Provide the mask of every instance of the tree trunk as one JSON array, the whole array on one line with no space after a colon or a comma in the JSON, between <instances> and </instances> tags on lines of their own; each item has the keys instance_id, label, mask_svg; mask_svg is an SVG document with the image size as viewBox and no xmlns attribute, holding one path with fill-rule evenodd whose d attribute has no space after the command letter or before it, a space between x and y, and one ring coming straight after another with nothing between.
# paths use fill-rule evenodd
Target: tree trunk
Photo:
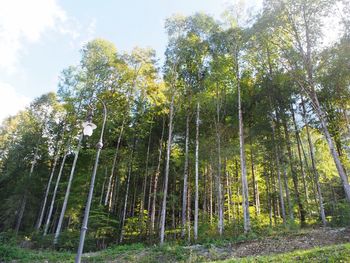
<instances>
[{"instance_id":1,"label":"tree trunk","mask_svg":"<svg viewBox=\"0 0 350 263\"><path fill-rule=\"evenodd\" d=\"M132 217L134 217L135 213L136 199L136 195L138 191L137 186L139 185L137 184L136 186L136 182L140 180L137 179L139 178L139 174L137 172L136 174L133 178L133 185L131 189L133 190L132 198L130 203L130 207L129 211L130 211L129 215Z\"/></svg>"},{"instance_id":2,"label":"tree trunk","mask_svg":"<svg viewBox=\"0 0 350 263\"><path fill-rule=\"evenodd\" d=\"M300 141L300 137L299 130L296 123L294 110L292 105L291 104L291 109L292 117L294 125L295 133L297 144L298 155L300 168L302 176L304 192L305 194L305 199L306 203L308 203L309 197L308 191L306 183L306 177L303 164L301 150ZM306 212L304 210L304 220L300 222L304 222L305 220L305 214ZM300 213L301 219L302 217L302 213L301 213ZM302 211L300 209L300 212Z\"/></svg>"},{"instance_id":3,"label":"tree trunk","mask_svg":"<svg viewBox=\"0 0 350 263\"><path fill-rule=\"evenodd\" d=\"M165 230L166 212L166 206L167 194L168 186L169 168L170 162L171 148L172 140L173 118L174 104L174 100L175 94L172 94L169 116L169 126L168 137L167 150L166 163L164 181L164 186L163 197L161 213L160 228L160 244L164 243Z\"/></svg>"},{"instance_id":4,"label":"tree trunk","mask_svg":"<svg viewBox=\"0 0 350 263\"><path fill-rule=\"evenodd\" d=\"M283 224L286 225L286 217L284 201L283 194L283 190L281 177L280 164L280 155L279 151L275 138L275 125L272 119L272 136L275 152L275 158L277 174L278 178L279 192L280 203L283 221Z\"/></svg>"},{"instance_id":5,"label":"tree trunk","mask_svg":"<svg viewBox=\"0 0 350 263\"><path fill-rule=\"evenodd\" d=\"M226 189L227 203L226 201L227 206L228 222L230 225L231 221L231 204L232 198L230 189L229 174L227 170L227 161L225 157L224 166L224 174L226 181Z\"/></svg>"},{"instance_id":6,"label":"tree trunk","mask_svg":"<svg viewBox=\"0 0 350 263\"><path fill-rule=\"evenodd\" d=\"M213 220L213 183L212 174L211 165L209 165L208 171L209 175L210 185L210 194L209 205L210 207L209 206L210 218L210 223L212 226Z\"/></svg>"},{"instance_id":7,"label":"tree trunk","mask_svg":"<svg viewBox=\"0 0 350 263\"><path fill-rule=\"evenodd\" d=\"M268 171L267 173L264 167L265 180L266 186L267 203L267 205L269 216L269 226L272 227L272 206L271 202L270 185L270 179L268 175Z\"/></svg>"},{"instance_id":8,"label":"tree trunk","mask_svg":"<svg viewBox=\"0 0 350 263\"><path fill-rule=\"evenodd\" d=\"M191 240L191 191L190 187L188 187L187 196L187 224L186 222L187 228L187 234L188 242L192 241Z\"/></svg>"},{"instance_id":9,"label":"tree trunk","mask_svg":"<svg viewBox=\"0 0 350 263\"><path fill-rule=\"evenodd\" d=\"M275 177L273 173L273 167L271 167L270 173L271 173L270 177L272 190L273 195L272 196L273 215L274 222L274 226L278 225L277 224L277 213L278 215L277 208L278 208L276 198L277 200L276 182ZM271 162L272 164L272 161Z\"/></svg>"},{"instance_id":10,"label":"tree trunk","mask_svg":"<svg viewBox=\"0 0 350 263\"><path fill-rule=\"evenodd\" d=\"M295 195L297 204L298 204L300 220L301 224L305 224L305 212L301 199L299 191L298 177L293 164L293 160L292 155L291 146L288 128L286 119L284 117L283 122L283 124L286 141L287 150L292 177ZM302 173L303 179L305 184L305 176L303 168L300 169L302 169ZM300 155L300 147L298 143L298 152ZM293 117L294 119L294 112L292 112ZM304 190L306 187L304 184Z\"/></svg>"},{"instance_id":11,"label":"tree trunk","mask_svg":"<svg viewBox=\"0 0 350 263\"><path fill-rule=\"evenodd\" d=\"M260 204L258 190L258 186L257 181L255 177L255 168L254 163L253 148L252 141L250 137L250 148L251 166L251 170L253 182L253 193L255 212L256 216L260 214Z\"/></svg>"},{"instance_id":12,"label":"tree trunk","mask_svg":"<svg viewBox=\"0 0 350 263\"><path fill-rule=\"evenodd\" d=\"M121 185L120 179L118 175L115 176L113 191L112 200L110 205L111 209L111 212L115 214L118 207L117 208L118 204L117 201L118 201L120 185Z\"/></svg>"},{"instance_id":13,"label":"tree trunk","mask_svg":"<svg viewBox=\"0 0 350 263\"><path fill-rule=\"evenodd\" d=\"M207 197L208 193L207 189L208 179L207 171L207 167L206 164L203 168L203 173L202 171L203 177L203 186L202 190L203 202L202 207L203 205L203 213L202 220L204 220L205 216L206 216L208 211L207 204Z\"/></svg>"},{"instance_id":14,"label":"tree trunk","mask_svg":"<svg viewBox=\"0 0 350 263\"><path fill-rule=\"evenodd\" d=\"M125 194L123 210L121 224L121 232L119 240L119 243L122 243L124 236L124 228L127 210L128 196L129 194L130 180L132 172L133 160L134 156L134 152L136 145L136 138L134 138L134 140L132 148L130 155L129 163L128 168L128 172L126 186L126 190Z\"/></svg>"},{"instance_id":15,"label":"tree trunk","mask_svg":"<svg viewBox=\"0 0 350 263\"><path fill-rule=\"evenodd\" d=\"M105 175L102 186L100 198L100 205L104 204L103 203L103 197L105 188L105 184L107 179L108 173L107 167L105 167Z\"/></svg>"},{"instance_id":16,"label":"tree trunk","mask_svg":"<svg viewBox=\"0 0 350 263\"><path fill-rule=\"evenodd\" d=\"M153 125L151 123L150 127L148 144L147 149L146 158L145 169L145 173L143 185L142 190L142 195L140 207L140 212L143 220L144 205L145 207L146 192L147 184L148 174L149 158L151 141L152 129Z\"/></svg>"},{"instance_id":17,"label":"tree trunk","mask_svg":"<svg viewBox=\"0 0 350 263\"><path fill-rule=\"evenodd\" d=\"M165 118L163 117L162 131L160 141L159 139L158 157L158 161L154 179L152 204L151 213L151 218L150 216L151 222L151 234L155 233L154 232L155 226L155 219L156 205L157 193L158 181L160 172L160 168L161 164L163 147L163 141L165 126Z\"/></svg>"},{"instance_id":18,"label":"tree trunk","mask_svg":"<svg viewBox=\"0 0 350 263\"><path fill-rule=\"evenodd\" d=\"M68 201L69 196L70 194L70 190L72 182L74 175L75 169L79 154L83 137L83 134L81 134L79 139L77 149L76 149L74 158L67 187L63 204L56 230L54 240L54 244L57 244L58 240L60 234L63 221Z\"/></svg>"},{"instance_id":19,"label":"tree trunk","mask_svg":"<svg viewBox=\"0 0 350 263\"><path fill-rule=\"evenodd\" d=\"M249 205L248 182L247 182L246 159L245 154L244 139L243 118L241 100L241 92L240 81L239 70L238 53L236 53L236 79L237 83L238 101L238 112L239 128L240 150L241 171L242 187L243 206L244 226L244 231L245 233L249 232L251 228L250 224Z\"/></svg>"},{"instance_id":20,"label":"tree trunk","mask_svg":"<svg viewBox=\"0 0 350 263\"><path fill-rule=\"evenodd\" d=\"M196 137L195 156L195 202L194 221L194 239L197 240L198 236L198 209L199 189L199 141L199 123L200 105L198 101L197 103L197 107L196 126Z\"/></svg>"},{"instance_id":21,"label":"tree trunk","mask_svg":"<svg viewBox=\"0 0 350 263\"><path fill-rule=\"evenodd\" d=\"M315 105L316 112L320 120L323 130L324 135L328 144L330 151L331 154L335 163L339 175L342 182L346 198L347 198L348 202L350 202L350 187L347 175L346 174L344 168L341 163L339 155L335 147L327 126L326 117L325 119L324 113L320 107L316 93L314 93L313 100L313 105Z\"/></svg>"},{"instance_id":22,"label":"tree trunk","mask_svg":"<svg viewBox=\"0 0 350 263\"><path fill-rule=\"evenodd\" d=\"M63 171L66 159L68 152L65 152L62 160L58 175L56 181L55 187L53 192L50 206L48 214L46 219L46 223L44 228L44 232L43 234L44 236L47 234L50 223L56 197L58 188Z\"/></svg>"},{"instance_id":23,"label":"tree trunk","mask_svg":"<svg viewBox=\"0 0 350 263\"><path fill-rule=\"evenodd\" d=\"M314 75L312 56L312 40L310 34L311 31L310 26L311 21L307 18L308 16L306 8L303 8L303 14L304 24L306 43L306 52L301 48L300 42L298 43L303 56L304 69L306 70L306 78L308 82L308 87L301 85L302 89L304 89L311 100L313 108L321 123L322 129L335 164L340 178L342 182L346 198L349 203L350 201L350 187L347 176L340 160L339 155L336 149L333 141L328 129L328 126L325 114L322 109L319 102L317 94L315 90Z\"/></svg>"},{"instance_id":24,"label":"tree trunk","mask_svg":"<svg viewBox=\"0 0 350 263\"><path fill-rule=\"evenodd\" d=\"M285 164L284 163L283 172L284 188L285 188L286 196L287 201L288 205L289 219L292 221L294 221L293 204L292 204L289 190L288 181L287 173L286 169L287 169Z\"/></svg>"},{"instance_id":25,"label":"tree trunk","mask_svg":"<svg viewBox=\"0 0 350 263\"><path fill-rule=\"evenodd\" d=\"M28 193L27 188L25 188L24 193L23 199L22 200L18 217L17 222L15 228L15 234L17 235L19 231L22 221L25 209L27 203ZM30 178L32 176L34 169L35 166L37 162L37 158L39 150L39 146L40 138L37 144L36 149L34 153L34 157L32 162L28 177Z\"/></svg>"},{"instance_id":26,"label":"tree trunk","mask_svg":"<svg viewBox=\"0 0 350 263\"><path fill-rule=\"evenodd\" d=\"M49 180L47 185L45 194L43 203L41 209L39 219L36 225L36 230L38 231L41 227L45 211L47 200L50 189L51 184L54 174L59 156L60 149L58 147L57 151L56 155L55 155L53 164L50 175Z\"/></svg>"},{"instance_id":27,"label":"tree trunk","mask_svg":"<svg viewBox=\"0 0 350 263\"><path fill-rule=\"evenodd\" d=\"M119 134L116 148L113 160L112 168L111 169L111 173L109 178L107 192L105 198L104 205L106 206L109 202L109 212L111 208L111 201L110 201L112 198L111 190L112 180L114 176L115 166L116 168L116 163L119 151L121 139L123 133L125 122L125 118L123 118L121 129Z\"/></svg>"},{"instance_id":28,"label":"tree trunk","mask_svg":"<svg viewBox=\"0 0 350 263\"><path fill-rule=\"evenodd\" d=\"M278 146L279 153L281 154L282 160L281 158L283 173L283 177L284 187L286 195L286 198L288 206L289 218L292 221L294 221L293 205L291 201L290 193L289 189L287 173L286 169L287 164L284 157L284 153L283 146ZM276 111L277 115L276 113L277 120L276 118L277 124L277 135L280 140L280 142L283 142L280 130L280 125L279 112ZM290 151L290 162L292 166L292 175L293 173L294 167L292 164L292 155ZM288 139L287 141L287 145L289 143Z\"/></svg>"},{"instance_id":29,"label":"tree trunk","mask_svg":"<svg viewBox=\"0 0 350 263\"><path fill-rule=\"evenodd\" d=\"M322 222L323 225L326 226L327 222L326 220L323 202L323 198L321 189L319 181L319 177L317 169L314 155L314 151L309 130L308 120L307 120L305 104L303 98L302 99L303 117L307 134L307 137L309 146L310 154L312 169L314 176L314 178L316 185L318 195L320 210L320 215Z\"/></svg>"},{"instance_id":30,"label":"tree trunk","mask_svg":"<svg viewBox=\"0 0 350 263\"><path fill-rule=\"evenodd\" d=\"M221 176L221 136L220 131L220 111L219 94L218 87L216 93L217 98L216 113L216 121L215 119L216 124L216 128L217 146L218 167L217 178L217 186L218 192L217 196L218 208L218 228L220 236L222 235L224 226L223 209L222 187Z\"/></svg>"},{"instance_id":31,"label":"tree trunk","mask_svg":"<svg viewBox=\"0 0 350 263\"><path fill-rule=\"evenodd\" d=\"M186 120L186 124L185 143L185 148L184 175L183 190L182 207L182 222L181 233L181 237L184 238L186 229L186 214L187 204L187 200L188 178L188 158L189 146L188 148L189 140L189 119L190 121L189 112L189 108L187 109Z\"/></svg>"}]
</instances>

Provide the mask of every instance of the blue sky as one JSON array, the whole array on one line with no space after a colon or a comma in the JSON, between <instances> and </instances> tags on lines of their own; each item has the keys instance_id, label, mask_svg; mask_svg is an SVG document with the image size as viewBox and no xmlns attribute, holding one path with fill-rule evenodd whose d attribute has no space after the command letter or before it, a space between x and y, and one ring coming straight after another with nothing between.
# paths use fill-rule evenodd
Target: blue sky
<instances>
[{"instance_id":1,"label":"blue sky","mask_svg":"<svg viewBox=\"0 0 350 263\"><path fill-rule=\"evenodd\" d=\"M84 43L97 37L104 38L113 42L119 51L129 51L135 46L155 48L158 57L162 58L167 39L164 29L164 20L171 15L178 13L188 15L198 12L205 12L219 18L225 7L241 0L114 0L97 1L87 0L0 0L0 122L4 117L15 113L29 103L33 98L50 91L56 91L58 75L66 66L78 64L80 57L79 51ZM249 5L258 6L261 0L248 0Z\"/></svg>"}]
</instances>

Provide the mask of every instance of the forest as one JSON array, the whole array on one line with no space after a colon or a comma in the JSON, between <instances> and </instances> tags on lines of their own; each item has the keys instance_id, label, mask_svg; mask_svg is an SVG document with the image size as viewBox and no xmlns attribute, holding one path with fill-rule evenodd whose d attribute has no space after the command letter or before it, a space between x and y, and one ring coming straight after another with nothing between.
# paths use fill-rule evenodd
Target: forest
<instances>
[{"instance_id":1,"label":"forest","mask_svg":"<svg viewBox=\"0 0 350 263\"><path fill-rule=\"evenodd\" d=\"M24 110L4 120L0 128L0 240L15 236L23 241L33 242L35 247L75 252L78 247L80 233L85 231L84 252L103 250L114 244L163 244L168 242L199 243L213 239L258 235L272 229L286 229L314 227L347 227L350 223L350 188L349 181L350 159L350 4L347 0L264 0L262 11L257 15L250 15L238 6L228 8L220 21L202 12L189 16L175 15L165 20L165 31L168 37L164 60L160 60L153 49L136 47L130 52L119 52L114 43L104 39L94 39L82 46L80 63L61 70L57 91L39 96ZM328 25L337 16L338 37L328 44L327 39L334 29Z\"/></svg>"}]
</instances>

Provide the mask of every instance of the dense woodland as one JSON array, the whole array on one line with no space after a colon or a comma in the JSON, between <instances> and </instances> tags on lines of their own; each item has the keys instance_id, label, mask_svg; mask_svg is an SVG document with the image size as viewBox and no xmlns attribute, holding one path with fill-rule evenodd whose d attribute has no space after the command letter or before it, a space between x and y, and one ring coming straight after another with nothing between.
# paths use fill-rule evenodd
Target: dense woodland
<instances>
[{"instance_id":1,"label":"dense woodland","mask_svg":"<svg viewBox=\"0 0 350 263\"><path fill-rule=\"evenodd\" d=\"M209 238L257 233L264 228L318 225L345 225L350 223L350 187L349 183L350 159L350 38L349 1L331 0L265 0L261 14L249 16L240 6L229 8L220 22L207 14L195 14L188 17L177 15L164 21L168 39L163 66L153 50L148 48L136 48L130 53L119 53L113 43L102 39L93 40L82 47L80 63L65 69L61 72L57 93L45 94L35 100L23 111L3 121L0 132L0 231L25 236L46 247L50 246L63 249L74 249L79 244L79 235L103 120L102 100L107 106L107 119L89 219L85 250L102 249L113 243L128 243L137 241L160 243L174 239L196 242ZM338 17L340 32L337 40L325 45L327 23ZM82 135L82 124L91 110L96 128L90 137Z\"/></svg>"}]
</instances>

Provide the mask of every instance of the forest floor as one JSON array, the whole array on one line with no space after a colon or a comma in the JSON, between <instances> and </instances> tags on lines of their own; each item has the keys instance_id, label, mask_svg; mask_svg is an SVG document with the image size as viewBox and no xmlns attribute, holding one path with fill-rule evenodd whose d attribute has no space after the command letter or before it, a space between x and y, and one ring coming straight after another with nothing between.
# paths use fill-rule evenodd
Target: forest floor
<instances>
[{"instance_id":1,"label":"forest floor","mask_svg":"<svg viewBox=\"0 0 350 263\"><path fill-rule=\"evenodd\" d=\"M225 240L218 242L211 242L206 244L185 246L170 243L162 246L146 246L142 244L115 246L102 251L91 253L85 253L83 256L83 262L165 262L278 262L293 262L297 261L308 262L350 262L350 228L317 228L315 229L304 229L293 232L283 233L279 233L266 237L260 237L252 240L237 242ZM6 245L0 245L0 262L74 262L74 254L65 252L36 251L19 248L15 251L9 251L6 255Z\"/></svg>"}]
</instances>

